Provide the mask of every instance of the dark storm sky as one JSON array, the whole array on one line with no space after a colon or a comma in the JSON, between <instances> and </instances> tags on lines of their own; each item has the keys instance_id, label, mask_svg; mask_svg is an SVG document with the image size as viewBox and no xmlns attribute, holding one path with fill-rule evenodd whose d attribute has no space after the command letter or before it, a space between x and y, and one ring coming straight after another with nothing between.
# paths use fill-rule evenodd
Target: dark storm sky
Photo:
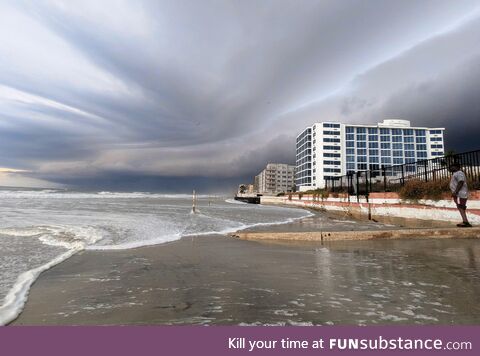
<instances>
[{"instance_id":1,"label":"dark storm sky","mask_svg":"<svg viewBox=\"0 0 480 356\"><path fill-rule=\"evenodd\" d=\"M52 181L86 188L185 191L197 186L204 190L227 190L261 170L267 162L294 162L294 138L303 127L317 121L329 120L358 123L375 123L386 118L409 119L416 125L446 127L447 149L461 151L479 148L480 112L480 6L478 1L453 0L411 1L343 1L283 0L146 1L0 1L0 167L27 171L18 176Z\"/></svg>"}]
</instances>

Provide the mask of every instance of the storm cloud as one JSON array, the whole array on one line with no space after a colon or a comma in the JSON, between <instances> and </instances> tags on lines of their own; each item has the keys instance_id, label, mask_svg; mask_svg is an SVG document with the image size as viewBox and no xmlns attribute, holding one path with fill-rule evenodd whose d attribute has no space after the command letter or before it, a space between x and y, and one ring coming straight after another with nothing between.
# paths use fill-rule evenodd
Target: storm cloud
<instances>
[{"instance_id":1,"label":"storm cloud","mask_svg":"<svg viewBox=\"0 0 480 356\"><path fill-rule=\"evenodd\" d=\"M30 177L79 186L123 189L188 190L196 185L206 190L223 190L253 176L268 162L294 162L294 138L306 125L323 120L371 123L394 117L411 120L413 124L446 127L446 149L461 151L477 148L475 134L480 128L480 15L478 1L266 1L117 1L64 1L0 1L0 167L28 170Z\"/></svg>"}]
</instances>

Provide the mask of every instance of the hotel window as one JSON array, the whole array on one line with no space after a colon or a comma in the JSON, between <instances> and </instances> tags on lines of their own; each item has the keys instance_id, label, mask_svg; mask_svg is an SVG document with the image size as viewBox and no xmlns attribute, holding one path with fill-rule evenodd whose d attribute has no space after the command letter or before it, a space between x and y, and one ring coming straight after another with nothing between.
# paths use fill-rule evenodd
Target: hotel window
<instances>
[{"instance_id":1,"label":"hotel window","mask_svg":"<svg viewBox=\"0 0 480 356\"><path fill-rule=\"evenodd\" d=\"M443 152L432 152L432 156L443 156Z\"/></svg>"},{"instance_id":2,"label":"hotel window","mask_svg":"<svg viewBox=\"0 0 480 356\"><path fill-rule=\"evenodd\" d=\"M405 157L415 157L415 151L405 151Z\"/></svg>"},{"instance_id":3,"label":"hotel window","mask_svg":"<svg viewBox=\"0 0 480 356\"><path fill-rule=\"evenodd\" d=\"M327 157L332 157L339 158L342 156L338 153L324 153L324 155L322 156ZM348 152L347 153L348 155Z\"/></svg>"},{"instance_id":4,"label":"hotel window","mask_svg":"<svg viewBox=\"0 0 480 356\"><path fill-rule=\"evenodd\" d=\"M346 140L354 140L355 136L354 134L346 134Z\"/></svg>"},{"instance_id":5,"label":"hotel window","mask_svg":"<svg viewBox=\"0 0 480 356\"><path fill-rule=\"evenodd\" d=\"M378 135L369 135L368 138L369 141L378 141Z\"/></svg>"},{"instance_id":6,"label":"hotel window","mask_svg":"<svg viewBox=\"0 0 480 356\"><path fill-rule=\"evenodd\" d=\"M382 157L381 159L381 163L384 164L391 164L392 160L391 162L391 157Z\"/></svg>"},{"instance_id":7,"label":"hotel window","mask_svg":"<svg viewBox=\"0 0 480 356\"><path fill-rule=\"evenodd\" d=\"M392 135L402 135L402 130L400 129L392 129Z\"/></svg>"},{"instance_id":8,"label":"hotel window","mask_svg":"<svg viewBox=\"0 0 480 356\"><path fill-rule=\"evenodd\" d=\"M393 162L394 165L403 164L403 158L395 158L394 157Z\"/></svg>"},{"instance_id":9,"label":"hotel window","mask_svg":"<svg viewBox=\"0 0 480 356\"><path fill-rule=\"evenodd\" d=\"M338 138L323 138L323 142L334 143L339 143L340 141L340 139Z\"/></svg>"},{"instance_id":10,"label":"hotel window","mask_svg":"<svg viewBox=\"0 0 480 356\"><path fill-rule=\"evenodd\" d=\"M401 142L403 141L402 136L392 136L392 142Z\"/></svg>"},{"instance_id":11,"label":"hotel window","mask_svg":"<svg viewBox=\"0 0 480 356\"><path fill-rule=\"evenodd\" d=\"M403 155L403 151L393 151L393 156L396 157L402 157Z\"/></svg>"},{"instance_id":12,"label":"hotel window","mask_svg":"<svg viewBox=\"0 0 480 356\"><path fill-rule=\"evenodd\" d=\"M362 142L357 142L357 148L366 148L366 141L360 141Z\"/></svg>"},{"instance_id":13,"label":"hotel window","mask_svg":"<svg viewBox=\"0 0 480 356\"><path fill-rule=\"evenodd\" d=\"M369 143L368 147L371 148L378 148L378 142L369 142Z\"/></svg>"},{"instance_id":14,"label":"hotel window","mask_svg":"<svg viewBox=\"0 0 480 356\"><path fill-rule=\"evenodd\" d=\"M346 133L354 133L355 131L354 132L354 127L346 127Z\"/></svg>"},{"instance_id":15,"label":"hotel window","mask_svg":"<svg viewBox=\"0 0 480 356\"><path fill-rule=\"evenodd\" d=\"M441 134L442 132L442 130L430 130L430 134Z\"/></svg>"},{"instance_id":16,"label":"hotel window","mask_svg":"<svg viewBox=\"0 0 480 356\"><path fill-rule=\"evenodd\" d=\"M409 136L413 136L414 132L413 129L404 129L403 132L404 135Z\"/></svg>"},{"instance_id":17,"label":"hotel window","mask_svg":"<svg viewBox=\"0 0 480 356\"><path fill-rule=\"evenodd\" d=\"M350 154L355 154L355 149L349 148L346 149L346 153L347 155Z\"/></svg>"},{"instance_id":18,"label":"hotel window","mask_svg":"<svg viewBox=\"0 0 480 356\"><path fill-rule=\"evenodd\" d=\"M365 163L359 163L361 164L357 164L357 169L360 170L366 170L367 168L367 164Z\"/></svg>"},{"instance_id":19,"label":"hotel window","mask_svg":"<svg viewBox=\"0 0 480 356\"><path fill-rule=\"evenodd\" d=\"M362 134L357 134L356 138L358 142L359 141L365 141L366 139L366 135Z\"/></svg>"},{"instance_id":20,"label":"hotel window","mask_svg":"<svg viewBox=\"0 0 480 356\"><path fill-rule=\"evenodd\" d=\"M338 150L341 148L338 146L323 146L323 149L326 150ZM347 143L347 148L348 146L348 141Z\"/></svg>"},{"instance_id":21,"label":"hotel window","mask_svg":"<svg viewBox=\"0 0 480 356\"><path fill-rule=\"evenodd\" d=\"M378 132L377 128L368 128L368 134L377 134Z\"/></svg>"},{"instance_id":22,"label":"hotel window","mask_svg":"<svg viewBox=\"0 0 480 356\"><path fill-rule=\"evenodd\" d=\"M347 141L346 143L346 147L355 147L355 142L353 141Z\"/></svg>"},{"instance_id":23,"label":"hotel window","mask_svg":"<svg viewBox=\"0 0 480 356\"><path fill-rule=\"evenodd\" d=\"M380 134L384 135L386 134L390 134L390 129L386 128L381 128L380 130Z\"/></svg>"},{"instance_id":24,"label":"hotel window","mask_svg":"<svg viewBox=\"0 0 480 356\"><path fill-rule=\"evenodd\" d=\"M390 136L382 136L380 137L382 142L390 142Z\"/></svg>"},{"instance_id":25,"label":"hotel window","mask_svg":"<svg viewBox=\"0 0 480 356\"><path fill-rule=\"evenodd\" d=\"M369 151L369 155L372 156L377 156L379 152L377 149L370 149Z\"/></svg>"},{"instance_id":26,"label":"hotel window","mask_svg":"<svg viewBox=\"0 0 480 356\"><path fill-rule=\"evenodd\" d=\"M379 163L379 158L377 157L369 157L369 162L372 163Z\"/></svg>"},{"instance_id":27,"label":"hotel window","mask_svg":"<svg viewBox=\"0 0 480 356\"><path fill-rule=\"evenodd\" d=\"M393 142L392 147L395 150L399 150L403 149L403 144L401 143L394 143Z\"/></svg>"},{"instance_id":28,"label":"hotel window","mask_svg":"<svg viewBox=\"0 0 480 356\"><path fill-rule=\"evenodd\" d=\"M338 135L341 133L338 131L323 131L323 134L326 135Z\"/></svg>"},{"instance_id":29,"label":"hotel window","mask_svg":"<svg viewBox=\"0 0 480 356\"><path fill-rule=\"evenodd\" d=\"M416 143L426 143L426 137L416 137Z\"/></svg>"},{"instance_id":30,"label":"hotel window","mask_svg":"<svg viewBox=\"0 0 480 356\"><path fill-rule=\"evenodd\" d=\"M364 162L368 161L365 159L368 157L364 156L357 156L357 162Z\"/></svg>"},{"instance_id":31,"label":"hotel window","mask_svg":"<svg viewBox=\"0 0 480 356\"><path fill-rule=\"evenodd\" d=\"M338 161L334 161L324 160L323 163L325 165L338 165L341 163Z\"/></svg>"},{"instance_id":32,"label":"hotel window","mask_svg":"<svg viewBox=\"0 0 480 356\"><path fill-rule=\"evenodd\" d=\"M432 144L431 147L432 148L442 149L443 147L443 145L441 144Z\"/></svg>"},{"instance_id":33,"label":"hotel window","mask_svg":"<svg viewBox=\"0 0 480 356\"><path fill-rule=\"evenodd\" d=\"M413 150L415 149L415 145L413 144L405 144L404 147L405 150Z\"/></svg>"},{"instance_id":34,"label":"hotel window","mask_svg":"<svg viewBox=\"0 0 480 356\"><path fill-rule=\"evenodd\" d=\"M367 154L367 150L365 149L358 149L357 151L357 155L365 155Z\"/></svg>"},{"instance_id":35,"label":"hotel window","mask_svg":"<svg viewBox=\"0 0 480 356\"><path fill-rule=\"evenodd\" d=\"M335 128L339 128L340 126L340 124L332 123L325 123L324 122L323 127Z\"/></svg>"},{"instance_id":36,"label":"hotel window","mask_svg":"<svg viewBox=\"0 0 480 356\"><path fill-rule=\"evenodd\" d=\"M391 156L391 151L389 150L381 150L381 155L384 156Z\"/></svg>"},{"instance_id":37,"label":"hotel window","mask_svg":"<svg viewBox=\"0 0 480 356\"><path fill-rule=\"evenodd\" d=\"M404 137L404 142L407 143L413 143L414 141L414 137L412 136L408 136Z\"/></svg>"},{"instance_id":38,"label":"hotel window","mask_svg":"<svg viewBox=\"0 0 480 356\"><path fill-rule=\"evenodd\" d=\"M346 166L348 170L354 170L355 168L355 163L347 163L347 166Z\"/></svg>"},{"instance_id":39,"label":"hotel window","mask_svg":"<svg viewBox=\"0 0 480 356\"><path fill-rule=\"evenodd\" d=\"M356 129L357 134L361 133L364 134L366 133L366 128L362 127L357 127L357 131Z\"/></svg>"},{"instance_id":40,"label":"hotel window","mask_svg":"<svg viewBox=\"0 0 480 356\"><path fill-rule=\"evenodd\" d=\"M415 135L418 136L426 136L426 134L425 130L415 130Z\"/></svg>"},{"instance_id":41,"label":"hotel window","mask_svg":"<svg viewBox=\"0 0 480 356\"><path fill-rule=\"evenodd\" d=\"M436 141L434 142L442 141L442 138L440 137L432 137L431 136L430 141Z\"/></svg>"},{"instance_id":42,"label":"hotel window","mask_svg":"<svg viewBox=\"0 0 480 356\"><path fill-rule=\"evenodd\" d=\"M350 155L346 156L346 161L349 162L354 162L355 160L355 156L351 156Z\"/></svg>"},{"instance_id":43,"label":"hotel window","mask_svg":"<svg viewBox=\"0 0 480 356\"><path fill-rule=\"evenodd\" d=\"M381 143L381 149L390 149L391 147L390 143Z\"/></svg>"}]
</instances>

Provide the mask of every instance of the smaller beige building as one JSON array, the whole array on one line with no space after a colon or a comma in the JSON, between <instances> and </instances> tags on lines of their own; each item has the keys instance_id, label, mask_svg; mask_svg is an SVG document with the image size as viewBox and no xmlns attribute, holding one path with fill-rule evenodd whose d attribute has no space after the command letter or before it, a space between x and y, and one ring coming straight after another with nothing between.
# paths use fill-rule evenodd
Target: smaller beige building
<instances>
[{"instance_id":1,"label":"smaller beige building","mask_svg":"<svg viewBox=\"0 0 480 356\"><path fill-rule=\"evenodd\" d=\"M284 192L291 192L295 183L295 166L286 164L276 163L269 163L263 171L255 177L255 187L258 193L263 194L276 194Z\"/></svg>"}]
</instances>

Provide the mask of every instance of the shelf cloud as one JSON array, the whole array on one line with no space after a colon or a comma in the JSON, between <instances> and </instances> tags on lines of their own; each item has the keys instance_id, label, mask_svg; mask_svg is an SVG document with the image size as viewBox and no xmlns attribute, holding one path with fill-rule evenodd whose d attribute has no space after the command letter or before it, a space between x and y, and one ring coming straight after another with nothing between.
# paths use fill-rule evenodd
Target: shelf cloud
<instances>
[{"instance_id":1,"label":"shelf cloud","mask_svg":"<svg viewBox=\"0 0 480 356\"><path fill-rule=\"evenodd\" d=\"M29 178L82 187L126 189L187 190L199 185L206 190L227 190L257 173L269 162L294 163L294 138L305 126L317 121L331 120L344 122L375 123L387 118L409 119L416 125L446 127L446 150L464 151L477 148L475 134L480 128L480 13L478 1L302 1L267 0L263 1L82 1L72 6L69 1L0 2L0 166L26 171Z\"/></svg>"}]
</instances>

